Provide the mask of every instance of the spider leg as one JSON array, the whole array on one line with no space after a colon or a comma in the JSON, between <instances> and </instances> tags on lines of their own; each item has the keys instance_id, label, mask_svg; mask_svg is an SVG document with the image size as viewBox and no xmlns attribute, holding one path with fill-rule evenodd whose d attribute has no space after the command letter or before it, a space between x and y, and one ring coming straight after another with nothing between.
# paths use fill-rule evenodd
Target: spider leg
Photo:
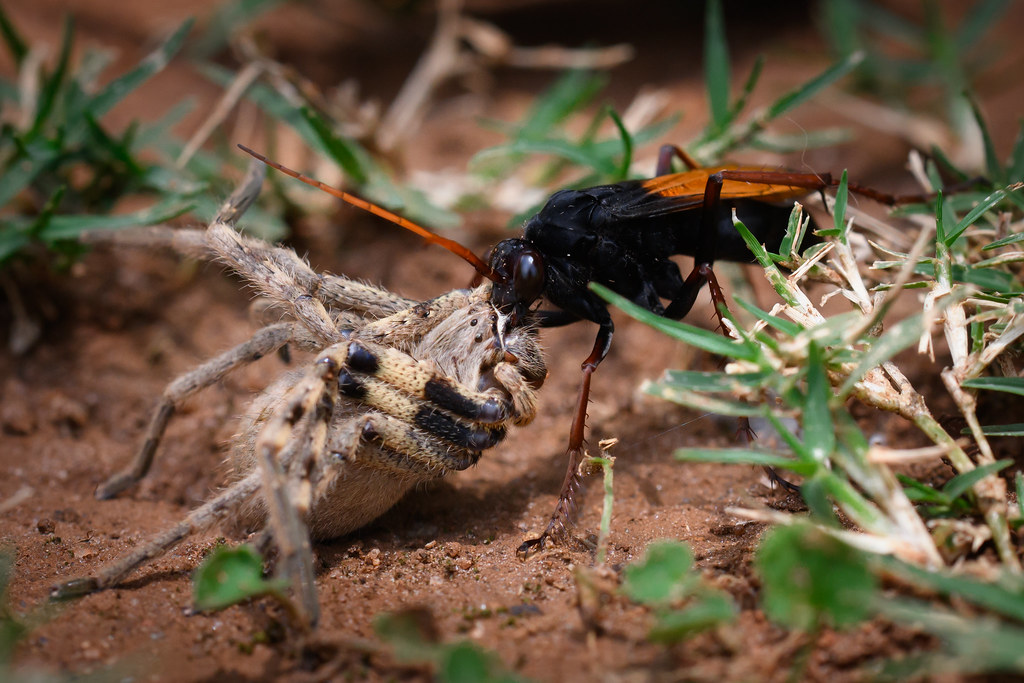
<instances>
[{"instance_id":1,"label":"spider leg","mask_svg":"<svg viewBox=\"0 0 1024 683\"><path fill-rule=\"evenodd\" d=\"M54 587L51 591L51 597L59 599L72 598L106 588L120 582L135 569L148 561L161 555L190 535L209 526L216 521L229 515L243 501L257 492L260 485L259 472L253 472L232 485L214 498L189 513L182 521L133 548L129 553L100 568L93 576L72 580Z\"/></svg>"},{"instance_id":2,"label":"spider leg","mask_svg":"<svg viewBox=\"0 0 1024 683\"><path fill-rule=\"evenodd\" d=\"M269 528L279 551L279 573L284 574L298 591L302 619L307 626L315 626L319 616L319 606L316 593L311 544L305 518L312 502L308 479L288 477L285 472L306 474L319 453L323 452L330 420L336 400L331 386L336 383L339 365L330 353L324 353L310 370L286 395L284 402L268 421L255 443L255 454L268 513L267 518ZM290 442L297 443L295 461L288 462L282 456ZM309 414L298 437L293 437L294 427Z\"/></svg>"},{"instance_id":3,"label":"spider leg","mask_svg":"<svg viewBox=\"0 0 1024 683\"><path fill-rule=\"evenodd\" d=\"M217 382L237 367L257 360L282 347L294 337L294 323L281 323L264 327L248 340L175 379L165 389L150 420L143 443L130 465L109 478L97 488L95 496L100 499L109 499L138 482L150 469L158 445L175 410L187 399L201 390Z\"/></svg>"}]
</instances>

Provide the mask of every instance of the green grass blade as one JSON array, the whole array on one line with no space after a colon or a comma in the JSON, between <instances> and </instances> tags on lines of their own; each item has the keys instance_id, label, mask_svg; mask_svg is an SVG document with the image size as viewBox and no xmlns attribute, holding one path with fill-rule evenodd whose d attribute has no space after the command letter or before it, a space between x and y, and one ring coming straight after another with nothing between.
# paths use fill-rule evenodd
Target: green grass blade
<instances>
[{"instance_id":1,"label":"green grass blade","mask_svg":"<svg viewBox=\"0 0 1024 683\"><path fill-rule=\"evenodd\" d=\"M946 570L938 571L924 570L888 556L880 556L875 558L885 570L914 584L940 593L947 596L956 595L973 604L1009 618L1024 622L1024 587L1019 576L1005 575L995 582L982 581L975 579L964 573L953 573Z\"/></svg>"},{"instance_id":2,"label":"green grass blade","mask_svg":"<svg viewBox=\"0 0 1024 683\"><path fill-rule=\"evenodd\" d=\"M0 206L6 206L11 200L32 183L59 154L59 150L51 149L46 152L40 157L23 158L16 161L0 175Z\"/></svg>"},{"instance_id":3,"label":"green grass blade","mask_svg":"<svg viewBox=\"0 0 1024 683\"><path fill-rule=\"evenodd\" d=\"M1020 189L1019 186L1012 186L999 189L990 194L976 206L962 219L958 223L955 228L945 239L946 247L952 247L956 240L987 211L1007 197L1010 193Z\"/></svg>"},{"instance_id":4,"label":"green grass blade","mask_svg":"<svg viewBox=\"0 0 1024 683\"><path fill-rule=\"evenodd\" d=\"M2 264L13 255L16 254L29 244L30 238L27 232L19 229L7 222L0 221L0 264Z\"/></svg>"},{"instance_id":5,"label":"green grass blade","mask_svg":"<svg viewBox=\"0 0 1024 683\"><path fill-rule=\"evenodd\" d=\"M73 44L74 28L74 23L71 17L66 17L64 24L61 42L61 47L56 67L45 81L39 96L33 124L25 139L31 139L40 133L47 122L53 110L59 92L64 84L68 69Z\"/></svg>"},{"instance_id":6,"label":"green grass blade","mask_svg":"<svg viewBox=\"0 0 1024 683\"><path fill-rule=\"evenodd\" d=\"M999 391L1024 396L1024 377L980 377L966 380L960 385L965 388Z\"/></svg>"},{"instance_id":7,"label":"green grass blade","mask_svg":"<svg viewBox=\"0 0 1024 683\"><path fill-rule=\"evenodd\" d=\"M763 56L759 55L756 59L747 78L742 87L738 96L729 113L729 122L733 120L745 109L750 96L757 84L763 71L765 61Z\"/></svg>"},{"instance_id":8,"label":"green grass blade","mask_svg":"<svg viewBox=\"0 0 1024 683\"><path fill-rule=\"evenodd\" d=\"M809 475L817 470L817 466L812 463L802 461L775 453L758 451L743 448L723 449L691 448L685 448L674 451L673 456L677 461L764 466L787 470L802 475Z\"/></svg>"},{"instance_id":9,"label":"green grass blade","mask_svg":"<svg viewBox=\"0 0 1024 683\"><path fill-rule=\"evenodd\" d=\"M45 241L76 238L82 231L99 230L115 230L139 226L151 225L168 221L191 210L193 204L180 197L173 196L163 200L152 206L135 212L110 216L86 214L77 215L67 214L54 216L38 236Z\"/></svg>"},{"instance_id":10,"label":"green grass blade","mask_svg":"<svg viewBox=\"0 0 1024 683\"><path fill-rule=\"evenodd\" d=\"M848 184L847 171L845 168L842 173L839 185L836 191L835 203L833 210L833 215L834 225L837 231L842 244L848 244L848 240L846 216L846 211L848 200Z\"/></svg>"},{"instance_id":11,"label":"green grass blade","mask_svg":"<svg viewBox=\"0 0 1024 683\"><path fill-rule=\"evenodd\" d=\"M227 2L219 3L208 20L205 32L201 35L189 51L189 56L194 59L210 58L217 52L227 46L233 34L266 12L282 4L284 0L231 0Z\"/></svg>"},{"instance_id":12,"label":"green grass blade","mask_svg":"<svg viewBox=\"0 0 1024 683\"><path fill-rule=\"evenodd\" d=\"M575 112L589 104L600 90L605 86L606 78L598 74L579 70L573 70L564 74L533 106L517 137L521 139L537 139L546 137L552 129Z\"/></svg>"},{"instance_id":13,"label":"green grass blade","mask_svg":"<svg viewBox=\"0 0 1024 683\"><path fill-rule=\"evenodd\" d=\"M764 247L737 217L734 211L733 216L733 224L761 267L765 270L765 274L778 294L790 305L795 307L799 305L799 301L794 297L790 290L790 286L786 278L775 264Z\"/></svg>"},{"instance_id":14,"label":"green grass blade","mask_svg":"<svg viewBox=\"0 0 1024 683\"><path fill-rule=\"evenodd\" d=\"M737 417L748 417L763 416L765 411L763 407L755 405L742 401L716 397L694 391L682 386L671 386L656 382L648 382L643 387L643 391L649 395L676 403L703 413L709 413Z\"/></svg>"},{"instance_id":15,"label":"green grass blade","mask_svg":"<svg viewBox=\"0 0 1024 683\"><path fill-rule=\"evenodd\" d=\"M1018 233L1012 234L1004 238L985 245L982 249L984 251L997 249L1006 246L1019 242L1024 241L1024 232L1020 232Z\"/></svg>"},{"instance_id":16,"label":"green grass blade","mask_svg":"<svg viewBox=\"0 0 1024 683\"><path fill-rule=\"evenodd\" d=\"M825 88L839 80L852 71L863 59L863 53L858 52L843 59L806 83L775 101L769 108L767 114L767 119L774 119L812 98Z\"/></svg>"},{"instance_id":17,"label":"green grass blade","mask_svg":"<svg viewBox=\"0 0 1024 683\"><path fill-rule=\"evenodd\" d=\"M985 159L986 171L990 178L999 183L1007 183L1005 172L999 160L984 116L977 101L968 91L965 96L973 116L981 132Z\"/></svg>"},{"instance_id":18,"label":"green grass blade","mask_svg":"<svg viewBox=\"0 0 1024 683\"><path fill-rule=\"evenodd\" d=\"M737 296L733 298L739 306L757 319L765 322L771 327L789 337L794 337L805 329L802 326L792 321L776 316L770 314L743 298Z\"/></svg>"},{"instance_id":19,"label":"green grass blade","mask_svg":"<svg viewBox=\"0 0 1024 683\"><path fill-rule=\"evenodd\" d=\"M320 141L329 158L333 159L352 179L361 184L366 182L367 174L359 158L360 149L357 144L335 134L329 125L317 114L307 107L301 107L298 114L304 119Z\"/></svg>"},{"instance_id":20,"label":"green grass blade","mask_svg":"<svg viewBox=\"0 0 1024 683\"><path fill-rule=\"evenodd\" d=\"M1017 498L1017 506L1019 517L1024 517L1024 474L1019 471L1014 474L1014 485Z\"/></svg>"},{"instance_id":21,"label":"green grass blade","mask_svg":"<svg viewBox=\"0 0 1024 683\"><path fill-rule=\"evenodd\" d=\"M812 476L800 484L800 494L807 505L813 519L828 527L837 528L841 526L835 511L835 505L828 495L828 488L825 484L824 478L828 476L823 468L818 468Z\"/></svg>"},{"instance_id":22,"label":"green grass blade","mask_svg":"<svg viewBox=\"0 0 1024 683\"><path fill-rule=\"evenodd\" d=\"M853 388L855 383L861 379L867 372L911 345L919 339L922 332L922 326L923 318L922 314L917 314L901 321L890 327L881 337L874 341L869 349L865 352L857 366L840 388L838 395L845 398Z\"/></svg>"},{"instance_id":23,"label":"green grass blade","mask_svg":"<svg viewBox=\"0 0 1024 683\"><path fill-rule=\"evenodd\" d=\"M89 110L91 115L99 119L120 101L144 82L163 69L174 55L180 50L186 36L195 21L191 18L186 20L155 50L145 58L133 69L108 84L90 101Z\"/></svg>"},{"instance_id":24,"label":"green grass blade","mask_svg":"<svg viewBox=\"0 0 1024 683\"><path fill-rule=\"evenodd\" d=\"M1013 460L1009 459L999 460L999 461L980 466L972 470L956 476L944 485L942 491L951 499L955 499L964 493L980 480L989 475L1000 471L1013 464Z\"/></svg>"},{"instance_id":25,"label":"green grass blade","mask_svg":"<svg viewBox=\"0 0 1024 683\"><path fill-rule=\"evenodd\" d=\"M705 8L705 26L703 52L704 62L704 75L708 98L712 128L716 132L720 132L728 126L731 117L729 103L730 68L728 47L725 34L723 12L720 0L707 0Z\"/></svg>"},{"instance_id":26,"label":"green grass blade","mask_svg":"<svg viewBox=\"0 0 1024 683\"><path fill-rule=\"evenodd\" d=\"M963 17L955 32L954 41L959 51L964 52L975 46L985 34L1006 11L1009 5L1008 0L987 0L973 4Z\"/></svg>"},{"instance_id":27,"label":"green grass blade","mask_svg":"<svg viewBox=\"0 0 1024 683\"><path fill-rule=\"evenodd\" d=\"M1020 437L1024 436L1024 423L1012 423L1014 424L992 425L986 425L982 427L982 432L988 436L1005 436Z\"/></svg>"},{"instance_id":28,"label":"green grass blade","mask_svg":"<svg viewBox=\"0 0 1024 683\"><path fill-rule=\"evenodd\" d=\"M917 502L939 505L948 506L952 504L953 498L941 491L916 480L904 474L896 473L897 478L904 487L904 492L908 499Z\"/></svg>"},{"instance_id":29,"label":"green grass blade","mask_svg":"<svg viewBox=\"0 0 1024 683\"><path fill-rule=\"evenodd\" d=\"M825 463L835 447L835 431L831 417L832 390L826 374L822 351L818 344L812 341L809 345L809 354L807 362L806 396L802 412L804 435L804 441L815 461L821 463Z\"/></svg>"},{"instance_id":30,"label":"green grass blade","mask_svg":"<svg viewBox=\"0 0 1024 683\"><path fill-rule=\"evenodd\" d=\"M614 109L608 108L607 113L614 123L620 135L622 142L622 160L615 177L620 181L629 177L629 170L632 164L633 156L633 138L625 126L621 118Z\"/></svg>"},{"instance_id":31,"label":"green grass blade","mask_svg":"<svg viewBox=\"0 0 1024 683\"><path fill-rule=\"evenodd\" d=\"M737 341L727 338L721 334L659 316L635 304L604 286L597 283L590 283L589 288L610 303L634 318L674 338L711 353L737 359L753 361L759 357L759 352L755 345L745 341Z\"/></svg>"},{"instance_id":32,"label":"green grass blade","mask_svg":"<svg viewBox=\"0 0 1024 683\"><path fill-rule=\"evenodd\" d=\"M1019 123L1018 131L1012 149L1009 159L1007 161L1007 179L1010 183L1024 181L1024 118Z\"/></svg>"},{"instance_id":33,"label":"green grass blade","mask_svg":"<svg viewBox=\"0 0 1024 683\"><path fill-rule=\"evenodd\" d=\"M667 370L664 379L660 382L663 386L688 389L695 391L714 393L731 393L742 387L753 388L759 387L773 375L772 371L748 373L729 374L722 372Z\"/></svg>"},{"instance_id":34,"label":"green grass blade","mask_svg":"<svg viewBox=\"0 0 1024 683\"><path fill-rule=\"evenodd\" d=\"M16 67L20 68L23 61L28 52L28 48L26 43L16 28L10 21L1 4L0 6L0 33L10 53Z\"/></svg>"}]
</instances>

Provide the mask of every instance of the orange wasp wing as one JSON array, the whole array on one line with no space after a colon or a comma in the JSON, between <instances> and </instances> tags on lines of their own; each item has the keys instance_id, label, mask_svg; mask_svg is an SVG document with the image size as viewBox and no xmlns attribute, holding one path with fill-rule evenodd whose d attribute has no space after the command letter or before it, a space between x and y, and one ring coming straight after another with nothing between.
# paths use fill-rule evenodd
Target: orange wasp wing
<instances>
[{"instance_id":1,"label":"orange wasp wing","mask_svg":"<svg viewBox=\"0 0 1024 683\"><path fill-rule=\"evenodd\" d=\"M702 205L706 185L710 176L720 171L741 171L745 173L778 173L770 169L730 166L718 166L659 176L639 182L633 191L617 199L610 212L621 218L630 218L662 215L690 210ZM778 182L751 182L726 178L723 182L721 200L752 199L768 202L774 202L801 197L811 192L813 188L785 184Z\"/></svg>"}]
</instances>

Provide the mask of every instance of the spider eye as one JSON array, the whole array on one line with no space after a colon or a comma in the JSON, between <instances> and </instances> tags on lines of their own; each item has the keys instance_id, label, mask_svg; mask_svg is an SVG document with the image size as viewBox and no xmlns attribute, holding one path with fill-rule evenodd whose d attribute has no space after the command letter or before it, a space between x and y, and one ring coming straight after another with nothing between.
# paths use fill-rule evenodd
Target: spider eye
<instances>
[{"instance_id":1,"label":"spider eye","mask_svg":"<svg viewBox=\"0 0 1024 683\"><path fill-rule=\"evenodd\" d=\"M532 303L542 295L545 282L545 277L542 258L539 252L531 247L524 249L517 256L514 267L513 278L513 286L520 301Z\"/></svg>"}]
</instances>

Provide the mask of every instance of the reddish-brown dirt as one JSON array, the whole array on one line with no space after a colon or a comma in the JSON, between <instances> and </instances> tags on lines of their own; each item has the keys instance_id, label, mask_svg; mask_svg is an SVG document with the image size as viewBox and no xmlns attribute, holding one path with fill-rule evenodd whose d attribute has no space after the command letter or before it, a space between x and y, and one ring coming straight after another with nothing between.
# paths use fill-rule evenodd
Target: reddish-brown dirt
<instances>
[{"instance_id":1,"label":"reddish-brown dirt","mask_svg":"<svg viewBox=\"0 0 1024 683\"><path fill-rule=\"evenodd\" d=\"M420 607L429 610L442 641L466 638L498 654L506 667L537 680L784 680L808 642L771 624L757 608L759 583L751 568L753 551L765 527L726 515L728 506L792 505L753 468L675 463L671 452L682 445L729 445L734 425L642 396L637 386L665 369L715 363L619 316L615 347L595 377L589 440L616 437L615 503L608 564L614 573L642 555L649 541L670 536L688 541L707 580L729 591L743 611L735 623L669 649L646 641L650 612L612 595L590 622L580 617L576 572L594 566L593 554L581 546L561 545L523 562L515 548L546 523L562 477L564 448L582 360L590 350L595 329L584 324L542 334L550 369L537 420L485 455L478 467L412 493L377 522L349 537L317 546L322 648L319 657L296 657L291 640L276 641L281 611L264 600L207 615L191 611L191 574L218 535L191 538L116 588L58 607L30 632L16 654L19 668L78 673L101 670L137 680L314 680L335 666L358 680L425 676L380 656L364 655L344 644L374 638L373 621L381 613ZM0 517L0 541L17 553L10 597L13 610L26 614L44 602L53 584L87 573L174 522L223 484L222 452L249 398L285 369L278 358L267 358L204 392L174 417L151 473L139 487L110 502L94 500L94 487L134 454L156 397L173 377L250 335L249 293L219 268L185 262L170 254L103 248L90 253L68 273L43 275L24 294L49 315L42 339L23 358L1 353L0 503L28 490L28 498ZM686 116L672 139L687 140L705 119L699 68L699 14L673 17L657 4L640 3L633 28L617 4L565 3L544 10L532 4L488 16L525 43L633 42L638 59L612 73L611 95L624 105L638 84L666 86ZM382 98L392 95L429 35L430 18L394 20L362 5L347 3L329 9L314 4L277 9L265 24L285 59L324 84L351 77ZM457 259L346 210L329 230L300 225L292 242L316 267L377 282L408 296L425 299L466 283L468 270ZM462 167L471 153L496 139L476 131L475 114L514 119L546 77L502 71L474 107L438 107L404 155L410 168ZM799 82L826 63L802 6L783 17L728 15L736 71L741 74L759 50L770 55L761 100ZM812 649L803 675L809 680L863 679L868 663L934 644L911 631L875 622L842 633L824 632ZM125 64L143 55L141 41L203 3L127 5L81 0L79 26L92 41L122 48ZM116 112L120 118L151 117L189 93L207 105L217 93L186 66L174 64L157 82ZM807 153L795 162L816 168L850 167L867 182L901 163L900 144L889 141ZM62 3L40 1L7 9L31 37L55 43ZM600 481L593 479L581 501L579 536L595 534L600 514ZM1007 149L1012 115L1003 92L987 99L999 145ZM826 106L811 104L780 127L787 134L832 118ZM874 427L895 444L919 442L895 417L873 416ZM502 236L496 219L467 238L478 251ZM710 326L710 309L704 304L689 319ZM344 20L372 18L362 33ZM6 301L0 311L5 326L11 319Z\"/></svg>"}]
</instances>

